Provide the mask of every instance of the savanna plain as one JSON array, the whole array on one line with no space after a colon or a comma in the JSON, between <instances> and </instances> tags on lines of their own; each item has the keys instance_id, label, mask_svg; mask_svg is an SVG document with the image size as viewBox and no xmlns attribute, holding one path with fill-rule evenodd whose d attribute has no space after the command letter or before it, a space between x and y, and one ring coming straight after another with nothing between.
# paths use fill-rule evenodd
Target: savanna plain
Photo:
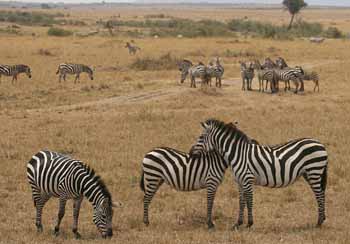
<instances>
[{"instance_id":1,"label":"savanna plain","mask_svg":"<svg viewBox=\"0 0 350 244\"><path fill-rule=\"evenodd\" d=\"M11 85L11 78L3 76L0 86L0 210L0 243L247 243L350 243L350 183L346 173L350 171L349 147L350 143L350 41L345 39L327 39L323 44L314 44L305 39L279 40L245 37L196 38L154 37L134 38L122 35L110 35L54 37L46 35L47 27L23 27L24 35L1 34L0 43L1 62L8 64L23 63L31 66L33 78L29 79L23 75L15 85ZM216 226L215 231L208 231L206 225L206 191L184 193L174 191L164 184L155 196L150 207L150 227L143 224L143 193L139 187L142 160L145 153L157 146L166 146L188 151L201 131L200 122L210 118L217 118L226 122L237 122L240 129L263 144L273 145L301 137L317 138L326 145L329 155L329 170L326 203L327 220L321 228L316 228L317 214L316 203L312 191L303 179L288 188L274 189L254 187L254 226L249 229L243 227L236 231L230 230L238 215L238 190L228 170L216 196L213 215ZM92 207L87 200L83 200L79 224L82 240L75 241L71 230L72 218L72 203L68 202L59 237L51 235L57 217L58 201L53 198L46 205L43 218L44 232L38 235L35 226L35 210L26 176L26 164L34 153L42 149L48 149L68 154L92 166L103 179L111 192L114 200L123 203L123 207L115 209L113 221L114 237L110 240L102 240L92 220ZM318 71L320 78L320 92L313 92L313 82L305 81L305 92L297 94L281 91L277 94L259 93L257 79L253 81L253 91L245 92L241 90L239 62L268 57L274 58L283 56L291 66L300 65L309 70ZM189 18L211 18L223 21L227 18L237 16L259 19L265 15L272 22L288 21L289 16L280 9L214 9L203 8L182 10L142 6L144 8L97 9L79 8L44 11L68 13L70 17L90 22L120 13L122 18L130 19L137 15L140 20L144 15L161 13ZM132 65L139 59L156 58L169 54L179 59L186 58L196 63L202 61L206 63L214 57L220 56L225 71L222 88L206 87L190 88L188 79L180 85L180 75L175 61L170 69L138 70ZM307 9L300 14L303 19L321 22L325 25L335 25L346 32L350 28L347 17L350 11L345 9ZM95 76L93 82L82 74L80 83L74 84L72 76L60 84L55 73L58 65L63 62L86 63L94 68ZM142 50L130 57L124 43L132 39ZM238 55L227 55L227 50L231 50Z\"/></svg>"}]
</instances>

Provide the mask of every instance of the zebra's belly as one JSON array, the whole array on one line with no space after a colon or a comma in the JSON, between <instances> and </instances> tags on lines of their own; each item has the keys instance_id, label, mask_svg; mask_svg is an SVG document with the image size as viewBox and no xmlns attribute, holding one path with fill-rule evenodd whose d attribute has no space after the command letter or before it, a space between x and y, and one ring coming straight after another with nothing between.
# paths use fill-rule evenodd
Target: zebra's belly
<instances>
[{"instance_id":1,"label":"zebra's belly","mask_svg":"<svg viewBox=\"0 0 350 244\"><path fill-rule=\"evenodd\" d=\"M179 191L195 191L203 189L205 189L207 186L205 181L193 181L195 182L188 181L180 183L175 185L166 181L166 183L176 190Z\"/></svg>"}]
</instances>

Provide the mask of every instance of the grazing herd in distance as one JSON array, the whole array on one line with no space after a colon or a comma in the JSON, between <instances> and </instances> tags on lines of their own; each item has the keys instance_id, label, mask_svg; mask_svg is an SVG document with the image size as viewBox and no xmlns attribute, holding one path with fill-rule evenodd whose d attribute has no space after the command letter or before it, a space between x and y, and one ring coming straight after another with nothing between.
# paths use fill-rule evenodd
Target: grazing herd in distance
<instances>
[{"instance_id":1,"label":"grazing herd in distance","mask_svg":"<svg viewBox=\"0 0 350 244\"><path fill-rule=\"evenodd\" d=\"M304 70L301 66L289 67L284 58L278 57L275 62L269 58L265 58L263 65L257 60L246 62L239 61L242 81L242 90L252 91L252 82L255 76L259 82L259 91L263 92L268 90L268 86L269 82L271 94L279 91L279 82L285 82L284 91L291 90L290 81L294 82L295 88L295 94L299 91L304 91L304 80L311 80L315 83L314 92L319 90L319 77L318 73L314 71L308 72ZM218 56L215 60L211 60L207 65L201 62L195 65L189 59L184 59L177 63L178 68L181 73L180 83L183 83L188 76L190 79L190 87L196 88L196 78L200 78L202 85L212 86L212 79L215 78L215 86L221 88L223 75L225 70ZM95 73L93 69L86 65L82 64L67 63L63 63L58 66L56 74L59 75L59 83L62 79L66 82L66 74L75 75L74 83L80 82L80 73L86 73L92 81ZM30 78L32 77L31 70L28 65L18 64L20 65L0 65L0 84L1 82L1 76L12 76L12 85L17 81L19 74L24 73ZM130 55L134 55L142 49L130 42L125 43Z\"/></svg>"}]
</instances>

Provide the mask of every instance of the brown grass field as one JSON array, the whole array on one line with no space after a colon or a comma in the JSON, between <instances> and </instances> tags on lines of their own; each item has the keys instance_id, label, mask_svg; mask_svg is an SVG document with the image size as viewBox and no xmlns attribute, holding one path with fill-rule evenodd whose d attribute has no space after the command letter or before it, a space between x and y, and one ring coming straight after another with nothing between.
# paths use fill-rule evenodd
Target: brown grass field
<instances>
[{"instance_id":1,"label":"brown grass field","mask_svg":"<svg viewBox=\"0 0 350 244\"><path fill-rule=\"evenodd\" d=\"M134 40L143 50L135 56L129 56L124 46L129 39L124 37L90 37L86 38L70 37L61 38L49 37L43 34L35 38L29 35L11 36L1 34L0 43L1 62L6 64L25 63L32 67L33 79L22 76L15 85L11 85L11 78L3 77L0 87L0 157L1 161L0 180L0 243L76 243L71 232L72 216L72 203L67 204L66 215L62 222L60 237L53 237L52 232L58 209L58 199L51 199L45 207L43 220L44 232L37 235L34 222L35 211L26 177L26 164L33 154L42 149L48 149L66 153L89 164L102 176L115 200L122 202L124 206L114 210L114 235L112 240L102 240L92 220L92 208L86 199L83 203L80 218L80 232L83 238L79 243L260 243L350 243L350 182L346 172L350 172L350 96L350 42L346 40L327 40L321 45L312 44L304 40L284 41L246 38L203 38L189 39L163 38L155 39L147 38ZM316 201L306 182L302 179L292 186L283 189L255 188L254 209L255 225L249 230L242 228L238 231L230 231L238 213L238 191L229 171L218 191L214 207L215 231L208 231L206 225L206 191L186 193L176 192L164 184L156 195L150 207L150 227L145 227L142 221L143 209L143 194L139 188L141 161L145 153L157 146L167 146L187 151L201 131L199 122L212 117L227 121L238 121L240 129L263 144L275 144L301 137L315 137L326 145L329 153L329 168L328 187L326 193L327 219L321 229L315 228L317 218ZM179 57L205 62L217 55L222 56L225 49L240 51L252 50L258 58L284 56L291 65L301 65L307 69L319 72L321 92L313 93L313 82L306 82L306 91L298 95L282 92L275 94L241 91L241 85L238 60L249 60L245 57L221 58L225 69L223 88L189 88L189 81L179 85L179 73L176 69L160 71L138 71L130 69L129 65L138 57L158 57L169 52ZM69 77L67 82L59 84L55 74L58 64L65 61L89 64L95 68L96 73L94 82L82 75L80 84L73 84L73 77ZM303 12L303 18L333 24L345 31L350 30L348 19L349 10L311 10ZM261 12L277 23L283 16L287 22L289 18L280 10L221 10L215 9L216 16L249 16L261 18ZM108 15L108 11L76 10L70 10L73 16L92 19ZM199 11L210 13L208 9L184 11L187 16L199 18ZM162 9L165 14L180 15L180 10ZM45 33L46 29L42 27L29 27L30 31ZM48 49L52 56L39 55L39 49ZM135 9L135 15L142 15L142 9ZM254 79L253 88L257 90L258 82ZM145 14L153 13L151 9L145 9ZM130 16L132 9L125 9Z\"/></svg>"}]
</instances>

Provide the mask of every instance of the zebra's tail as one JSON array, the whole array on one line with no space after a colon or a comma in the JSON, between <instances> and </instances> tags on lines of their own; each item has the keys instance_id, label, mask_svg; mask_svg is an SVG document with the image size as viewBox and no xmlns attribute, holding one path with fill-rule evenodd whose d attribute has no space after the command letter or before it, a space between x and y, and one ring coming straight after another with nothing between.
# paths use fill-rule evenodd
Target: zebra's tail
<instances>
[{"instance_id":1,"label":"zebra's tail","mask_svg":"<svg viewBox=\"0 0 350 244\"><path fill-rule=\"evenodd\" d=\"M59 74L60 70L60 66L58 66L58 68L56 72L56 75Z\"/></svg>"},{"instance_id":2,"label":"zebra's tail","mask_svg":"<svg viewBox=\"0 0 350 244\"><path fill-rule=\"evenodd\" d=\"M321 178L321 188L324 192L326 190L327 182L327 170L328 166L326 165L322 175Z\"/></svg>"},{"instance_id":3,"label":"zebra's tail","mask_svg":"<svg viewBox=\"0 0 350 244\"><path fill-rule=\"evenodd\" d=\"M140 183L140 187L143 192L145 192L144 177L144 171L142 170Z\"/></svg>"}]
</instances>

